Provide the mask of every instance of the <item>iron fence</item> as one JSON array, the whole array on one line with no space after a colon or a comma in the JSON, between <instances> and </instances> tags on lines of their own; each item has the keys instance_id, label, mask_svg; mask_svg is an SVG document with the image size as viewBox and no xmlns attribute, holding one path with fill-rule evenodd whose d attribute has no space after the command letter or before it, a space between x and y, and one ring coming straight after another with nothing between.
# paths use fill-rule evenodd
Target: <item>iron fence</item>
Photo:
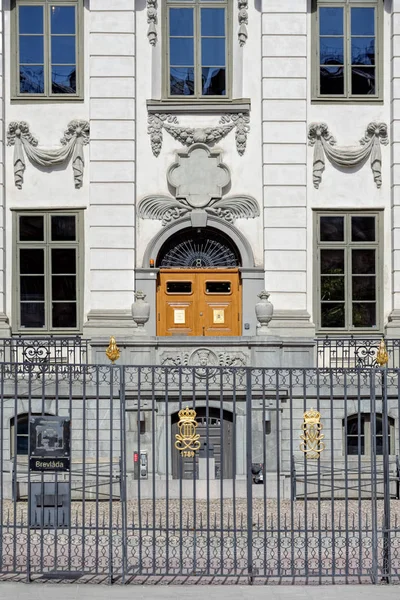
<instances>
[{"instance_id":1,"label":"iron fence","mask_svg":"<svg viewBox=\"0 0 400 600\"><path fill-rule=\"evenodd\" d=\"M77 364L87 364L89 356L89 341L79 336L72 337L48 336L26 337L28 336L16 336L18 337L0 338L0 362L14 364L29 364L38 366L42 366L55 364L60 365Z\"/></svg>"},{"instance_id":2,"label":"iron fence","mask_svg":"<svg viewBox=\"0 0 400 600\"><path fill-rule=\"evenodd\" d=\"M399 439L400 369L271 369L231 367L83 366L54 364L38 376L37 365L21 370L18 364L0 364L0 490L0 572L3 576L22 575L27 579L85 577L127 582L164 581L261 583L400 582Z\"/></svg>"},{"instance_id":3,"label":"iron fence","mask_svg":"<svg viewBox=\"0 0 400 600\"><path fill-rule=\"evenodd\" d=\"M344 368L346 369L363 368L376 366L376 357L378 349L382 336L369 338L361 338L350 336L342 338L327 336L315 339L316 349L316 367L321 368ZM388 366L392 368L400 368L400 339L386 339L385 343L389 356L389 361Z\"/></svg>"}]
</instances>

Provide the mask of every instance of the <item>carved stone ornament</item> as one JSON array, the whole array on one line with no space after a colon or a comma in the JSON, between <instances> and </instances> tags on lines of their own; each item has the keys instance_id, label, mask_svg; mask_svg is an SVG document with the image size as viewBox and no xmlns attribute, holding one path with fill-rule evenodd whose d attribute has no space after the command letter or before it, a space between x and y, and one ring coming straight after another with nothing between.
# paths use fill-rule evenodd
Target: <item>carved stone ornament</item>
<instances>
[{"instance_id":1,"label":"carved stone ornament","mask_svg":"<svg viewBox=\"0 0 400 600\"><path fill-rule=\"evenodd\" d=\"M238 14L239 28L238 35L239 45L242 46L246 43L248 36L247 26L248 24L248 0L238 0Z\"/></svg>"},{"instance_id":2,"label":"carved stone ornament","mask_svg":"<svg viewBox=\"0 0 400 600\"><path fill-rule=\"evenodd\" d=\"M203 128L185 127L180 127L176 117L169 114L154 113L148 116L148 132L153 153L156 157L160 154L163 138L163 129L167 131L171 136L185 146L190 146L197 142L206 144L212 146L234 129L236 130L236 144L238 153L242 156L245 152L247 141L247 136L250 130L250 118L248 114L240 113L221 116L219 126Z\"/></svg>"},{"instance_id":3,"label":"carved stone ornament","mask_svg":"<svg viewBox=\"0 0 400 600\"><path fill-rule=\"evenodd\" d=\"M61 141L61 147L53 149L38 148L38 140L31 134L28 123L24 122L11 122L8 127L7 134L7 146L14 146L14 155L13 159L15 184L18 189L22 189L24 173L26 166L25 153L33 165L50 168L65 163L71 159L74 178L75 188L80 189L83 183L84 161L84 157L83 146L89 143L89 134L90 130L89 123L83 120L74 120L69 123L67 128Z\"/></svg>"},{"instance_id":4,"label":"carved stone ornament","mask_svg":"<svg viewBox=\"0 0 400 600\"><path fill-rule=\"evenodd\" d=\"M208 213L232 223L239 218L254 218L260 215L258 203L253 197L244 195L223 197L223 193L230 183L231 178L229 168L222 161L221 152L210 150L205 144L193 144L190 148L176 153L176 160L169 168L167 172L167 178L169 185L174 191L175 197L160 195L146 197L139 203L138 212L140 218L161 220L164 226L184 216L188 213L192 213L192 220L203 214L206 218Z\"/></svg>"},{"instance_id":5,"label":"carved stone ornament","mask_svg":"<svg viewBox=\"0 0 400 600\"><path fill-rule=\"evenodd\" d=\"M314 146L313 169L313 177L314 187L318 189L322 179L322 174L325 169L325 154L332 164L344 168L353 168L363 164L370 156L370 163L373 175L377 188L380 188L382 184L382 158L380 144L387 145L388 139L387 124L380 122L373 122L368 125L364 136L360 141L360 146L346 146L340 147L336 146L336 140L330 132L326 123L310 123L308 137L310 146Z\"/></svg>"},{"instance_id":6,"label":"carved stone ornament","mask_svg":"<svg viewBox=\"0 0 400 600\"><path fill-rule=\"evenodd\" d=\"M242 352L228 352L214 351L204 347L198 348L191 352L184 352L164 353L161 357L161 365L170 366L197 367L195 374L198 378L212 377L217 371L216 367L243 367L247 365L248 361L248 357Z\"/></svg>"},{"instance_id":7,"label":"carved stone ornament","mask_svg":"<svg viewBox=\"0 0 400 600\"><path fill-rule=\"evenodd\" d=\"M147 0L147 18L148 28L147 35L149 42L152 46L155 46L157 42L157 31L156 26L158 21L157 12L157 0Z\"/></svg>"}]
</instances>

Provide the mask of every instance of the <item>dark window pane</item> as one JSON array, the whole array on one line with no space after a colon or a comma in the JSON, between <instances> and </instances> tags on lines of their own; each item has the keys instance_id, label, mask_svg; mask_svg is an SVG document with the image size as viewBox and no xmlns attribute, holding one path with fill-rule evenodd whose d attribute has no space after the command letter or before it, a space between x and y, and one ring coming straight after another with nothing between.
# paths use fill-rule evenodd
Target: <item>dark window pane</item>
<instances>
[{"instance_id":1,"label":"dark window pane","mask_svg":"<svg viewBox=\"0 0 400 600\"><path fill-rule=\"evenodd\" d=\"M44 274L44 249L34 249L30 248L28 249L20 249L20 274Z\"/></svg>"},{"instance_id":2,"label":"dark window pane","mask_svg":"<svg viewBox=\"0 0 400 600\"><path fill-rule=\"evenodd\" d=\"M347 440L347 451L348 455L358 455L359 453L364 456L365 450L365 443L363 435L359 437L357 436L353 437L348 437Z\"/></svg>"},{"instance_id":3,"label":"dark window pane","mask_svg":"<svg viewBox=\"0 0 400 600\"><path fill-rule=\"evenodd\" d=\"M166 289L167 293L174 294L190 294L192 291L192 284L191 282L173 281L168 281L166 285Z\"/></svg>"},{"instance_id":4,"label":"dark window pane","mask_svg":"<svg viewBox=\"0 0 400 600\"><path fill-rule=\"evenodd\" d=\"M352 241L358 242L371 241L375 241L376 237L375 230L375 217L361 216L353 216L351 219L351 229Z\"/></svg>"},{"instance_id":5,"label":"dark window pane","mask_svg":"<svg viewBox=\"0 0 400 600\"><path fill-rule=\"evenodd\" d=\"M20 455L28 455L28 450L29 440L28 436L17 436L17 454Z\"/></svg>"},{"instance_id":6,"label":"dark window pane","mask_svg":"<svg viewBox=\"0 0 400 600\"><path fill-rule=\"evenodd\" d=\"M340 249L321 249L321 273L326 274L344 274L344 250Z\"/></svg>"},{"instance_id":7,"label":"dark window pane","mask_svg":"<svg viewBox=\"0 0 400 600\"><path fill-rule=\"evenodd\" d=\"M201 36L225 36L225 10L222 8L205 8L201 10Z\"/></svg>"},{"instance_id":8,"label":"dark window pane","mask_svg":"<svg viewBox=\"0 0 400 600\"><path fill-rule=\"evenodd\" d=\"M320 95L344 95L344 71L342 66L338 66L336 67L320 67Z\"/></svg>"},{"instance_id":9,"label":"dark window pane","mask_svg":"<svg viewBox=\"0 0 400 600\"><path fill-rule=\"evenodd\" d=\"M50 6L51 24L51 34L75 34L75 6Z\"/></svg>"},{"instance_id":10,"label":"dark window pane","mask_svg":"<svg viewBox=\"0 0 400 600\"><path fill-rule=\"evenodd\" d=\"M58 327L69 328L76 327L77 322L76 315L76 303L54 302L52 306L52 327Z\"/></svg>"},{"instance_id":11,"label":"dark window pane","mask_svg":"<svg viewBox=\"0 0 400 600\"><path fill-rule=\"evenodd\" d=\"M340 216L320 216L320 241L324 242L327 241L344 241L344 217Z\"/></svg>"},{"instance_id":12,"label":"dark window pane","mask_svg":"<svg viewBox=\"0 0 400 600\"><path fill-rule=\"evenodd\" d=\"M44 220L42 216L20 216L19 221L19 237L20 241L44 241Z\"/></svg>"},{"instance_id":13,"label":"dark window pane","mask_svg":"<svg viewBox=\"0 0 400 600\"><path fill-rule=\"evenodd\" d=\"M352 52L352 64L369 65L375 65L375 38L369 38L352 38L351 46Z\"/></svg>"},{"instance_id":14,"label":"dark window pane","mask_svg":"<svg viewBox=\"0 0 400 600\"><path fill-rule=\"evenodd\" d=\"M194 66L194 42L193 38L170 38L170 64L176 66Z\"/></svg>"},{"instance_id":15,"label":"dark window pane","mask_svg":"<svg viewBox=\"0 0 400 600\"><path fill-rule=\"evenodd\" d=\"M44 303L37 303L29 302L27 303L21 303L20 310L21 326L28 328L40 328L44 327L45 321L45 312Z\"/></svg>"},{"instance_id":16,"label":"dark window pane","mask_svg":"<svg viewBox=\"0 0 400 600\"><path fill-rule=\"evenodd\" d=\"M376 298L376 277L361 276L363 277L352 277L352 300L369 300L374 301Z\"/></svg>"},{"instance_id":17,"label":"dark window pane","mask_svg":"<svg viewBox=\"0 0 400 600\"><path fill-rule=\"evenodd\" d=\"M321 323L322 327L327 327L336 328L341 327L342 329L345 325L345 308L343 303L321 302Z\"/></svg>"},{"instance_id":18,"label":"dark window pane","mask_svg":"<svg viewBox=\"0 0 400 600\"><path fill-rule=\"evenodd\" d=\"M21 301L44 301L44 276L20 276L20 297Z\"/></svg>"},{"instance_id":19,"label":"dark window pane","mask_svg":"<svg viewBox=\"0 0 400 600\"><path fill-rule=\"evenodd\" d=\"M19 20L19 34L43 34L43 6L19 6L18 16Z\"/></svg>"},{"instance_id":20,"label":"dark window pane","mask_svg":"<svg viewBox=\"0 0 400 600\"><path fill-rule=\"evenodd\" d=\"M371 95L375 94L375 67L352 67L352 95Z\"/></svg>"},{"instance_id":21,"label":"dark window pane","mask_svg":"<svg viewBox=\"0 0 400 600\"><path fill-rule=\"evenodd\" d=\"M369 35L375 35L375 8L366 8L360 7L358 8L351 8L351 35L358 35L362 36Z\"/></svg>"},{"instance_id":22,"label":"dark window pane","mask_svg":"<svg viewBox=\"0 0 400 600\"><path fill-rule=\"evenodd\" d=\"M74 65L67 66L53 65L52 68L52 94L69 94L76 93L76 66Z\"/></svg>"},{"instance_id":23,"label":"dark window pane","mask_svg":"<svg viewBox=\"0 0 400 600\"><path fill-rule=\"evenodd\" d=\"M383 454L383 440L382 436L376 436L376 454L382 456Z\"/></svg>"},{"instance_id":24,"label":"dark window pane","mask_svg":"<svg viewBox=\"0 0 400 600\"><path fill-rule=\"evenodd\" d=\"M352 250L352 274L376 274L375 250L361 250Z\"/></svg>"},{"instance_id":25,"label":"dark window pane","mask_svg":"<svg viewBox=\"0 0 400 600\"><path fill-rule=\"evenodd\" d=\"M76 240L76 235L75 216L51 216L51 237L52 241L72 241Z\"/></svg>"},{"instance_id":26,"label":"dark window pane","mask_svg":"<svg viewBox=\"0 0 400 600\"><path fill-rule=\"evenodd\" d=\"M76 249L66 249L51 249L51 259L52 263L51 266L52 274L76 274Z\"/></svg>"},{"instance_id":27,"label":"dark window pane","mask_svg":"<svg viewBox=\"0 0 400 600\"><path fill-rule=\"evenodd\" d=\"M329 301L344 300L344 277L337 277L321 276L321 301Z\"/></svg>"},{"instance_id":28,"label":"dark window pane","mask_svg":"<svg viewBox=\"0 0 400 600\"><path fill-rule=\"evenodd\" d=\"M221 68L202 68L202 95L225 95L226 93L225 69Z\"/></svg>"},{"instance_id":29,"label":"dark window pane","mask_svg":"<svg viewBox=\"0 0 400 600\"><path fill-rule=\"evenodd\" d=\"M169 11L169 18L170 36L193 36L194 33L193 28L193 8L171 8Z\"/></svg>"},{"instance_id":30,"label":"dark window pane","mask_svg":"<svg viewBox=\"0 0 400 600\"><path fill-rule=\"evenodd\" d=\"M171 95L194 95L194 69L191 67L184 67L180 68L170 68L170 91Z\"/></svg>"},{"instance_id":31,"label":"dark window pane","mask_svg":"<svg viewBox=\"0 0 400 600\"><path fill-rule=\"evenodd\" d=\"M22 417L17 417L17 434L28 435L29 429L29 425L28 418L29 417L26 416Z\"/></svg>"},{"instance_id":32,"label":"dark window pane","mask_svg":"<svg viewBox=\"0 0 400 600\"><path fill-rule=\"evenodd\" d=\"M209 281L207 282L206 283L206 293L211 294L227 294L231 293L231 284L230 282L218 281Z\"/></svg>"},{"instance_id":33,"label":"dark window pane","mask_svg":"<svg viewBox=\"0 0 400 600\"><path fill-rule=\"evenodd\" d=\"M320 35L343 35L343 8L321 7L319 10Z\"/></svg>"},{"instance_id":34,"label":"dark window pane","mask_svg":"<svg viewBox=\"0 0 400 600\"><path fill-rule=\"evenodd\" d=\"M225 39L215 38L202 38L202 66L225 66Z\"/></svg>"},{"instance_id":35,"label":"dark window pane","mask_svg":"<svg viewBox=\"0 0 400 600\"><path fill-rule=\"evenodd\" d=\"M376 418L376 435L382 435L383 433L383 422L382 417L377 415Z\"/></svg>"},{"instance_id":36,"label":"dark window pane","mask_svg":"<svg viewBox=\"0 0 400 600\"><path fill-rule=\"evenodd\" d=\"M44 45L42 36L20 36L19 41L19 62L22 64L43 64L44 60Z\"/></svg>"},{"instance_id":37,"label":"dark window pane","mask_svg":"<svg viewBox=\"0 0 400 600\"><path fill-rule=\"evenodd\" d=\"M343 38L337 38L321 37L320 40L320 64L323 65L331 64L332 65L344 65Z\"/></svg>"},{"instance_id":38,"label":"dark window pane","mask_svg":"<svg viewBox=\"0 0 400 600\"><path fill-rule=\"evenodd\" d=\"M376 302L367 303L363 303L355 302L353 305L353 327L372 327L376 326Z\"/></svg>"},{"instance_id":39,"label":"dark window pane","mask_svg":"<svg viewBox=\"0 0 400 600\"><path fill-rule=\"evenodd\" d=\"M75 36L51 36L51 58L52 64L64 64L68 65L75 64L76 60L75 51L75 43L76 39Z\"/></svg>"},{"instance_id":40,"label":"dark window pane","mask_svg":"<svg viewBox=\"0 0 400 600\"><path fill-rule=\"evenodd\" d=\"M33 66L29 67L21 66L20 69L20 93L25 94L37 94L44 93L44 71L43 66Z\"/></svg>"},{"instance_id":41,"label":"dark window pane","mask_svg":"<svg viewBox=\"0 0 400 600\"><path fill-rule=\"evenodd\" d=\"M358 416L356 417L348 418L347 423L347 434L350 435L358 435L360 432L362 436L363 434L364 436L364 427L365 423L364 418L362 415L360 418L360 424Z\"/></svg>"},{"instance_id":42,"label":"dark window pane","mask_svg":"<svg viewBox=\"0 0 400 600\"><path fill-rule=\"evenodd\" d=\"M67 276L52 276L52 298L54 301L61 300L67 300L69 301L76 300L76 276Z\"/></svg>"}]
</instances>

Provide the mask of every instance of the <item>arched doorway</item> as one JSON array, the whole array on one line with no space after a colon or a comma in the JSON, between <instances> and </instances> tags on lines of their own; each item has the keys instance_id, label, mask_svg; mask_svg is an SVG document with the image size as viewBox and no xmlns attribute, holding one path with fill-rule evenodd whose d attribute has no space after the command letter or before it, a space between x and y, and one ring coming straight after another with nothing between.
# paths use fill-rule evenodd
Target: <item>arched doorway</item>
<instances>
[{"instance_id":1,"label":"arched doorway","mask_svg":"<svg viewBox=\"0 0 400 600\"><path fill-rule=\"evenodd\" d=\"M157 257L156 266L160 269L157 290L157 336L177 335L208 336L239 336L241 332L241 286L239 270L241 263L240 255L232 240L221 232L211 228L200 229L188 228L169 238L162 246Z\"/></svg>"},{"instance_id":2,"label":"arched doorway","mask_svg":"<svg viewBox=\"0 0 400 600\"><path fill-rule=\"evenodd\" d=\"M197 414L196 419L198 426L195 433L200 434L201 450L205 449L207 441L215 462L215 472L210 474L210 478L214 479L229 479L233 478L233 416L231 412L223 410L221 420L221 410L218 408L210 408L200 407L196 409ZM199 461L200 453L196 452L195 458L183 458L174 446L175 442L175 436L178 432L178 413L174 413L171 418L172 430L171 440L172 444L172 473L173 479L193 479L195 469L195 477L199 478Z\"/></svg>"}]
</instances>

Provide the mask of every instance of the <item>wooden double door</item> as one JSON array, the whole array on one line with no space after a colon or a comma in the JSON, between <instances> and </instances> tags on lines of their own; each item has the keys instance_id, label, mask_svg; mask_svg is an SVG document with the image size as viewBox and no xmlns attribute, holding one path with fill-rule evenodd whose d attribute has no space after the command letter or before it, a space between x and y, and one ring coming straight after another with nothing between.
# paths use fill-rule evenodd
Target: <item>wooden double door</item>
<instances>
[{"instance_id":1,"label":"wooden double door","mask_svg":"<svg viewBox=\"0 0 400 600\"><path fill-rule=\"evenodd\" d=\"M220 269L216 270L200 269L160 269L157 293L157 336L181 335L200 336L241 336L241 287L238 269Z\"/></svg>"}]
</instances>

